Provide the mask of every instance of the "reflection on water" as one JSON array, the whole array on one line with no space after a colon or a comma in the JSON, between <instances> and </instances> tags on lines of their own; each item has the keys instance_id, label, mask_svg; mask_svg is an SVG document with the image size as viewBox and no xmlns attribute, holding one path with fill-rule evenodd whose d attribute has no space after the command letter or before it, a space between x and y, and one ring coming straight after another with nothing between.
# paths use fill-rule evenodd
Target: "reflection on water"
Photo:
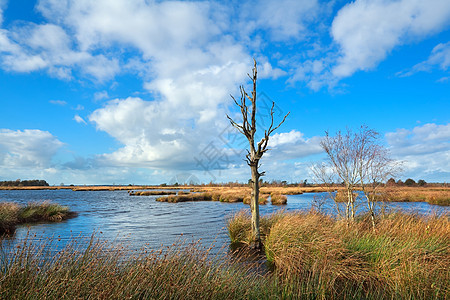
<instances>
[{"instance_id":1,"label":"reflection on water","mask_svg":"<svg viewBox=\"0 0 450 300\"><path fill-rule=\"evenodd\" d=\"M60 223L42 224L34 224L30 226L19 226L13 239L19 241L27 236L27 232L37 239L49 237L61 239L61 243L68 241L71 237L82 236L89 237L95 232L97 236L103 239L120 242L132 249L138 249L145 246L155 249L163 245L170 245L182 239L193 241L201 240L203 245L215 244L220 248L228 243L226 224L226 217L240 210L250 208L242 203L200 202L168 203L155 201L156 196L141 196L129 197L127 191L92 191L48 190L38 191L17 190L13 191L0 191L0 201L10 201L24 204L31 201L41 201L48 200L63 205L69 206L71 210L78 212L78 217ZM315 193L288 196L288 204L284 206L273 206L269 204L260 206L261 214L267 214L280 209L293 210L310 210L314 197L321 196ZM434 206L421 202L414 203L394 203L390 206L408 210L412 209L420 213L429 213L435 211L439 213L450 213L450 208ZM322 208L327 211L332 211L334 203L326 202Z\"/></svg>"}]
</instances>

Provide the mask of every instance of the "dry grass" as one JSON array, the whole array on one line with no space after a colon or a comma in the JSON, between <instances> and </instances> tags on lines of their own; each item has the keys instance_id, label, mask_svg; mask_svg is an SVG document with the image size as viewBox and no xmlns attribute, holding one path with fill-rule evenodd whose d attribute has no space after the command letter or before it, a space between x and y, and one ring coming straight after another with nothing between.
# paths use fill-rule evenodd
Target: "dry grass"
<instances>
[{"instance_id":1,"label":"dry grass","mask_svg":"<svg viewBox=\"0 0 450 300\"><path fill-rule=\"evenodd\" d=\"M274 205L283 205L287 204L287 196L279 194L271 194L271 204Z\"/></svg>"},{"instance_id":2,"label":"dry grass","mask_svg":"<svg viewBox=\"0 0 450 300\"><path fill-rule=\"evenodd\" d=\"M175 195L178 193L174 191L132 191L128 193L130 194L128 195L133 196L145 196L162 195Z\"/></svg>"},{"instance_id":3,"label":"dry grass","mask_svg":"<svg viewBox=\"0 0 450 300\"><path fill-rule=\"evenodd\" d=\"M46 201L41 203L30 202L25 206L19 206L18 204L5 202L0 204L0 234L12 234L15 230L15 226L22 223L43 222L56 222L61 221L76 215L75 213L70 211L68 207L63 206Z\"/></svg>"},{"instance_id":4,"label":"dry grass","mask_svg":"<svg viewBox=\"0 0 450 300\"><path fill-rule=\"evenodd\" d=\"M449 216L421 216L402 213L392 213L379 220L375 232L371 228L369 219L363 218L349 227L343 222L338 221L328 216L311 211L306 213L285 213L281 216L277 216L270 229L264 228L264 243L267 259L274 264L276 273L283 282L299 282L305 292L326 299L355 298L349 295L359 293L359 298L390 299L396 298L409 299L445 299L450 294L450 225ZM228 221L231 241L235 243L248 241L250 220L241 213L235 216L236 222L232 219Z\"/></svg>"},{"instance_id":5,"label":"dry grass","mask_svg":"<svg viewBox=\"0 0 450 300\"><path fill-rule=\"evenodd\" d=\"M0 251L2 261L0 277L1 286L0 291L0 299L263 299L276 296L278 292L271 284L267 285L267 279L242 268L242 264L220 257L210 257L208 249L196 244L190 246L176 245L156 251L145 249L134 252L92 238L87 247L81 250L82 241L75 240L55 255L48 255L52 247L51 242L43 242L36 244L25 242L12 253L8 254L4 251Z\"/></svg>"},{"instance_id":6,"label":"dry grass","mask_svg":"<svg viewBox=\"0 0 450 300\"><path fill-rule=\"evenodd\" d=\"M194 194L178 195L172 195L160 197L155 200L161 202L177 203L182 202L203 201L212 201L211 197L205 193L195 193L197 194L192 193Z\"/></svg>"},{"instance_id":7,"label":"dry grass","mask_svg":"<svg viewBox=\"0 0 450 300\"><path fill-rule=\"evenodd\" d=\"M160 197L155 200L162 202L167 202L174 203L192 201L217 201L229 203L235 203L242 202L245 204L250 204L250 189L229 189L221 191L214 190L205 192L195 193L182 194L178 193L178 195L171 195L164 197ZM259 204L263 205L266 204L269 196L268 194L260 194Z\"/></svg>"},{"instance_id":8,"label":"dry grass","mask_svg":"<svg viewBox=\"0 0 450 300\"><path fill-rule=\"evenodd\" d=\"M251 216L250 212L245 210L241 210L228 218L227 223L228 234L230 238L232 244L249 244L251 241ZM270 214L266 216L261 216L260 221L260 230L261 238L263 242L270 231L272 227L279 219L283 217L285 211L277 211L277 212Z\"/></svg>"},{"instance_id":9,"label":"dry grass","mask_svg":"<svg viewBox=\"0 0 450 300\"><path fill-rule=\"evenodd\" d=\"M450 188L429 188L407 187L398 187L394 188L390 188L385 190L385 201L406 202L427 202L430 204L446 206L450 206Z\"/></svg>"}]
</instances>

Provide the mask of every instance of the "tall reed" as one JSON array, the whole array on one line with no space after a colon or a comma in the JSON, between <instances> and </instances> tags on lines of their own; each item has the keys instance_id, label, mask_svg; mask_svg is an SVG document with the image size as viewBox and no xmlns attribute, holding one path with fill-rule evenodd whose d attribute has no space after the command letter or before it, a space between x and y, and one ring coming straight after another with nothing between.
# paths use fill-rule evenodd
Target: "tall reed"
<instances>
[{"instance_id":1,"label":"tall reed","mask_svg":"<svg viewBox=\"0 0 450 300\"><path fill-rule=\"evenodd\" d=\"M274 265L275 272L284 285L290 286L294 285L305 293L319 298L330 299L353 298L358 294L358 298L389 299L446 299L450 292L450 227L449 216L424 216L395 212L379 218L375 232L371 226L370 219L363 216L351 225L315 211L310 212L282 213L263 231L265 252L268 261ZM246 242L249 231L249 220L243 217L245 213L239 213L227 222L231 240L233 243Z\"/></svg>"}]
</instances>

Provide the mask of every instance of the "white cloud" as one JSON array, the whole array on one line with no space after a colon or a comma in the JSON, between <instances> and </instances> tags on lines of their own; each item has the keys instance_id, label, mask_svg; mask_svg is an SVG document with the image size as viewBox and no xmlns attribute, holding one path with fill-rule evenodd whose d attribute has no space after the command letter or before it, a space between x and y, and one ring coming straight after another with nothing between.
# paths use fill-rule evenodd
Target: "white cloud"
<instances>
[{"instance_id":1,"label":"white cloud","mask_svg":"<svg viewBox=\"0 0 450 300\"><path fill-rule=\"evenodd\" d=\"M22 27L16 27L9 31L2 29L0 32L0 52L4 52L1 62L4 68L11 71L22 72L28 72L40 70L46 70L53 76L62 79L72 79L72 68L80 68L83 74L87 76L91 76L95 79L101 81L112 78L119 70L118 60L115 58L107 58L102 54L94 55L87 52L73 50L73 42L71 38L62 27L52 24L47 24L39 25L30 23Z\"/></svg>"},{"instance_id":2,"label":"white cloud","mask_svg":"<svg viewBox=\"0 0 450 300\"><path fill-rule=\"evenodd\" d=\"M63 143L47 131L35 130L26 129L22 131L18 130L0 129L0 166L12 168L21 167L32 167L47 168L51 166L51 160L58 150L62 147Z\"/></svg>"},{"instance_id":3,"label":"white cloud","mask_svg":"<svg viewBox=\"0 0 450 300\"><path fill-rule=\"evenodd\" d=\"M99 91L94 94L94 100L97 101L103 100L109 98L108 92L106 91Z\"/></svg>"},{"instance_id":4,"label":"white cloud","mask_svg":"<svg viewBox=\"0 0 450 300\"><path fill-rule=\"evenodd\" d=\"M85 120L81 117L79 115L75 115L73 119L78 123L85 124L87 124Z\"/></svg>"},{"instance_id":5,"label":"white cloud","mask_svg":"<svg viewBox=\"0 0 450 300\"><path fill-rule=\"evenodd\" d=\"M405 129L399 129L395 132L386 133L386 139L394 158L405 161L405 176L418 179L422 178L440 182L448 182L450 179L450 124L440 125L430 123L415 127L411 130ZM441 176L439 179L435 176Z\"/></svg>"},{"instance_id":6,"label":"white cloud","mask_svg":"<svg viewBox=\"0 0 450 300\"><path fill-rule=\"evenodd\" d=\"M331 70L336 77L347 77L359 70L369 70L373 68L389 54L396 46L422 39L443 29L450 24L450 2L446 0L431 0L427 1L413 0L387 1L383 0L358 0L344 6L338 13L333 22L331 32L334 40L339 46L341 54L337 61L337 65Z\"/></svg>"},{"instance_id":7,"label":"white cloud","mask_svg":"<svg viewBox=\"0 0 450 300\"><path fill-rule=\"evenodd\" d=\"M296 130L291 130L290 132L280 133L275 133L269 140L269 148L273 148L273 151L267 152L267 156L278 160L297 159L306 157L312 155L322 153L323 151L320 145L321 137L314 137L307 139L304 138L302 133Z\"/></svg>"},{"instance_id":8,"label":"white cloud","mask_svg":"<svg viewBox=\"0 0 450 300\"><path fill-rule=\"evenodd\" d=\"M290 144L294 143L298 141L304 141L303 137L303 133L300 132L295 130L291 130L290 132L282 133L275 133L270 139L270 145L274 147L285 144Z\"/></svg>"},{"instance_id":9,"label":"white cloud","mask_svg":"<svg viewBox=\"0 0 450 300\"><path fill-rule=\"evenodd\" d=\"M3 21L3 11L6 6L6 0L0 0L0 26L2 25Z\"/></svg>"},{"instance_id":10,"label":"white cloud","mask_svg":"<svg viewBox=\"0 0 450 300\"><path fill-rule=\"evenodd\" d=\"M400 72L396 75L405 76L409 76L415 73L422 71L431 71L433 68L438 67L445 72L450 66L450 42L446 43L441 43L434 47L428 59L427 60L415 65L410 71L404 72ZM441 81L445 81L446 77L440 79Z\"/></svg>"},{"instance_id":11,"label":"white cloud","mask_svg":"<svg viewBox=\"0 0 450 300\"><path fill-rule=\"evenodd\" d=\"M67 105L67 102L63 100L50 100L49 103L56 105L63 106Z\"/></svg>"},{"instance_id":12,"label":"white cloud","mask_svg":"<svg viewBox=\"0 0 450 300\"><path fill-rule=\"evenodd\" d=\"M145 101L139 98L128 98L109 101L105 107L94 111L89 120L95 123L98 129L106 132L125 146L112 153L103 155L102 158L107 162L117 165L140 166L157 168L182 169L187 167L196 168L194 158L217 132L216 126L225 126L225 114L223 114L223 121L211 119L203 120L201 116L205 113L192 108L188 103L180 110L182 103L170 103L159 101Z\"/></svg>"},{"instance_id":13,"label":"white cloud","mask_svg":"<svg viewBox=\"0 0 450 300\"><path fill-rule=\"evenodd\" d=\"M300 40L311 33L308 28L308 24L314 21L319 14L321 7L318 0L280 0L276 1L272 0L264 0L262 1L250 1L245 3L241 9L240 25L239 26L241 30L248 33L254 30L268 30L270 39L274 41L282 41L292 39Z\"/></svg>"}]
</instances>

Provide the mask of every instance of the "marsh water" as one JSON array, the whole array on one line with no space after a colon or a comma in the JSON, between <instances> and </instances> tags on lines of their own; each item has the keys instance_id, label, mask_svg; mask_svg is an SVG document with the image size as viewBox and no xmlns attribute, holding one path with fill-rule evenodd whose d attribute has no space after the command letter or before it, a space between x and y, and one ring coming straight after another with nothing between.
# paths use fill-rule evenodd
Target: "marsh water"
<instances>
[{"instance_id":1,"label":"marsh water","mask_svg":"<svg viewBox=\"0 0 450 300\"><path fill-rule=\"evenodd\" d=\"M129 196L127 191L83 191L61 190L13 190L9 191L1 190L0 195L0 202L8 201L23 204L32 201L49 201L70 207L70 209L78 213L77 217L58 223L45 223L19 226L14 235L7 240L15 244L27 237L33 239L43 239L52 237L62 244L74 237L89 237L94 233L96 237L116 243L120 243L131 249L139 249L143 247L158 249L163 245L167 246L181 241L190 242L200 241L203 245L208 246L214 243L217 248L226 247L229 242L226 229L226 219L239 210L249 209L249 206L241 203L203 202L167 203L156 201L156 196ZM280 209L291 210L308 210L320 193L307 193L305 194L288 196L288 204L283 206L261 205L260 210L262 215L271 213ZM441 213L450 213L450 209L446 207L435 206L422 202L413 203L389 203L393 207L425 214L434 212ZM329 201L323 204L322 209L331 211L333 205Z\"/></svg>"}]
</instances>

